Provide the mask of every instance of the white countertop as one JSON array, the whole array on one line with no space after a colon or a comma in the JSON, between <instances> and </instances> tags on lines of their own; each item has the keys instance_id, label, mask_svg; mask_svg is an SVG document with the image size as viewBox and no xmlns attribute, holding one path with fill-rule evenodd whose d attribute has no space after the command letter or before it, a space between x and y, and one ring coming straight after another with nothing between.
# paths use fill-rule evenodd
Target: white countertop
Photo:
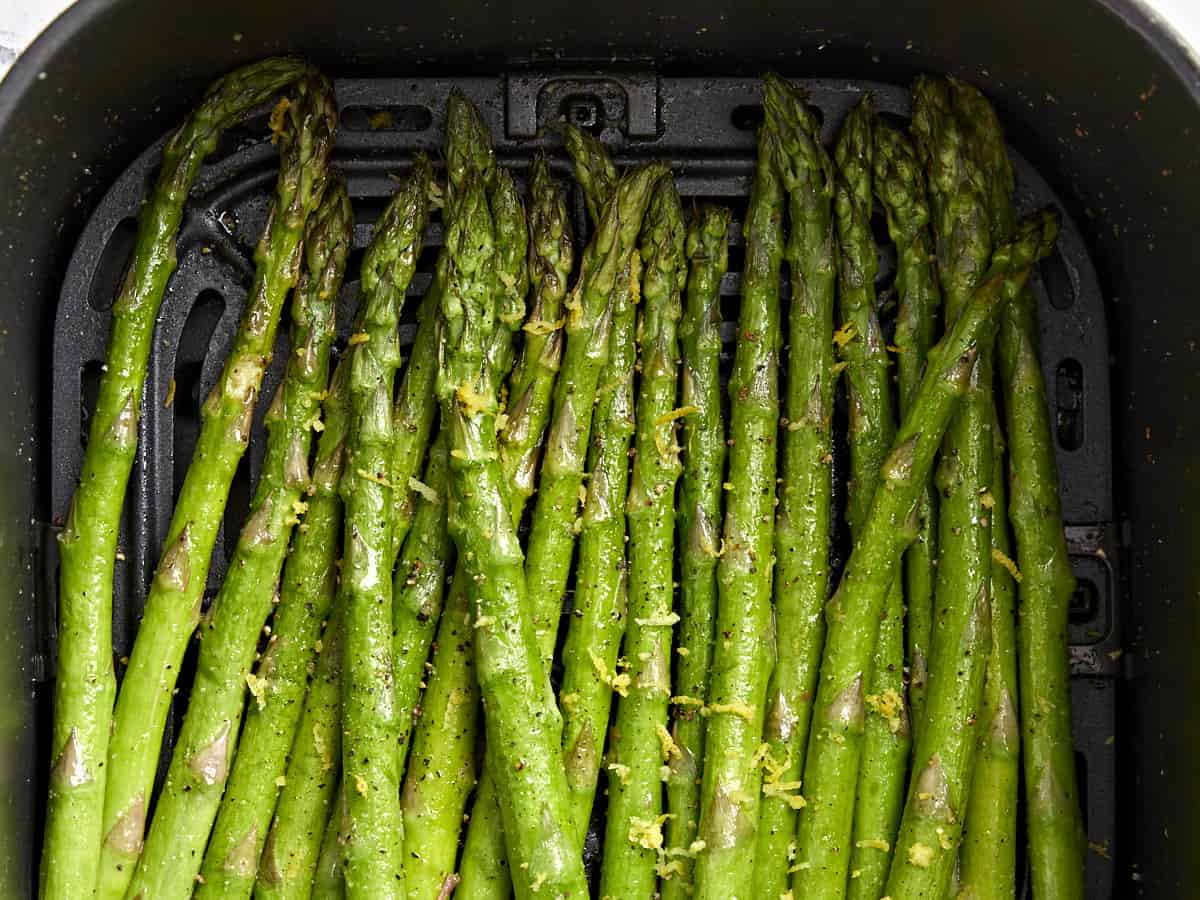
<instances>
[{"instance_id":1,"label":"white countertop","mask_svg":"<svg viewBox=\"0 0 1200 900\"><path fill-rule=\"evenodd\" d=\"M0 0L0 78L5 73L18 54L60 13L72 4L73 0ZM1142 0L1145 4L1175 29L1200 56L1200 0Z\"/></svg>"}]
</instances>

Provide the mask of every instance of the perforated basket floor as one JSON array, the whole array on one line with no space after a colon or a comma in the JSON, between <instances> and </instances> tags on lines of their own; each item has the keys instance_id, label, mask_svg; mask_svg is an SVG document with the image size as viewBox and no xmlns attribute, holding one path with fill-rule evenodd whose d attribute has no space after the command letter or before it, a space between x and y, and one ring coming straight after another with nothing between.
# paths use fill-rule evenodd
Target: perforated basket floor
<instances>
[{"instance_id":1,"label":"perforated basket floor","mask_svg":"<svg viewBox=\"0 0 1200 900\"><path fill-rule=\"evenodd\" d=\"M547 126L564 118L603 137L621 165L651 159L669 160L685 203L709 199L732 207L730 270L721 285L726 364L731 360L743 255L741 228L754 161L755 131L762 118L759 82L740 78L670 78L638 73L615 75L524 73L490 78L350 79L335 81L342 119L333 161L345 177L356 213L354 252L339 302L339 345L343 347L358 294L357 265L377 217L417 149L438 160L447 95L456 86L476 103L492 130L499 159L522 180L535 151L548 153L557 176L569 187L577 238L589 233L584 206L559 140ZM179 238L179 265L164 297L150 362L138 454L125 509L114 601L114 649L119 660L128 653L173 507L199 431L199 405L216 380L235 332L253 270L252 251L265 220L277 166L263 111L227 133L192 193ZM1104 850L1115 838L1115 707L1121 664L1119 537L1113 524L1107 335L1100 287L1077 227L1066 217L1058 248L1031 279L1039 304L1042 358L1056 432L1059 474L1072 558L1079 585L1071 615L1075 736L1089 838L1097 851L1088 854L1088 896L1112 896L1112 863ZM95 209L66 271L54 330L52 422L52 508L60 525L73 491L105 353L112 303L135 233L135 214L157 171L162 142L147 150L125 171ZM823 120L823 139L830 145L844 116L865 90L872 92L882 116L906 123L910 103L907 89L890 85L825 79L803 82ZM209 576L210 595L221 582L232 541L243 519L262 460L261 405L254 438L234 484ZM42 683L53 678L56 571L53 540L47 540L36 674ZM1014 151L1021 211L1059 202L1050 186ZM887 319L895 260L880 213L875 230L881 244L880 298ZM409 294L424 294L443 235L436 218ZM280 328L281 344L264 384L264 397L273 392L282 374L287 328ZM406 348L412 341L417 303L408 303L400 336ZM844 534L838 539L834 555L844 557ZM45 713L52 692L38 692Z\"/></svg>"}]
</instances>

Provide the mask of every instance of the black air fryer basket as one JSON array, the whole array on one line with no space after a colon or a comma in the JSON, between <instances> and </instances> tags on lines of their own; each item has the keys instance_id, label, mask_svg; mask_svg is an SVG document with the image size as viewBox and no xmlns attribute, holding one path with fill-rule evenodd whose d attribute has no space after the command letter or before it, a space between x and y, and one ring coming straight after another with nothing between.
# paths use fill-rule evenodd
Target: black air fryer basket
<instances>
[{"instance_id":1,"label":"black air fryer basket","mask_svg":"<svg viewBox=\"0 0 1200 900\"><path fill-rule=\"evenodd\" d=\"M162 139L212 77L244 61L287 50L302 52L333 75L342 117L333 163L345 174L355 209L358 251L415 150L438 153L447 95L456 86L478 105L492 129L499 159L521 177L535 149L546 149L565 183L570 169L547 124L564 118L601 136L622 165L654 158L670 162L685 202L712 198L735 209L729 273L721 286L726 340L731 352L742 259L740 236L762 109L757 75L769 68L803 83L820 114L827 142L862 91L872 91L883 116L905 122L912 75L939 71L972 80L996 102L1009 133L1022 211L1051 203L1064 212L1063 238L1034 276L1071 558L1078 581L1070 625L1076 751L1089 840L1089 897L1188 897L1197 891L1196 833L1200 569L1192 560L1200 539L1200 489L1193 466L1200 427L1200 303L1194 276L1200 204L1200 65L1135 2L1124 0L1017 0L1003 5L897 2L882 10L818 1L732 5L613 2L593 5L444 3L436 5L209 2L189 15L155 0L82 0L43 35L0 85L0 418L6 439L0 442L0 617L0 895L32 896L39 847L55 652L56 535L73 489L106 346L111 303L134 237L134 216L158 165ZM278 160L264 134L265 112L228 133L200 176L180 232L179 267L164 299L150 366L138 458L127 499L116 585L114 650L126 654L199 426L199 403L216 379L237 326ZM256 477L263 443L257 440L237 474L223 532L236 535ZM435 225L410 292L423 294L442 238ZM358 293L354 255L338 311L344 341ZM209 588L222 578L227 551L218 539ZM572 197L577 234L588 231L582 195ZM264 391L274 390L286 354L278 353ZM879 285L886 291L895 268L885 251ZM411 303L401 337L412 341Z\"/></svg>"}]
</instances>

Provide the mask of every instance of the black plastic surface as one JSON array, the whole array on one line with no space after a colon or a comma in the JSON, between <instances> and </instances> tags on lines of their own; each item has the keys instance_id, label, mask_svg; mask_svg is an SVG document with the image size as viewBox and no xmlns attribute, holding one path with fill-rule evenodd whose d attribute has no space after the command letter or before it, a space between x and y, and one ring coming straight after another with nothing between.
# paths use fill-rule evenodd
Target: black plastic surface
<instances>
[{"instance_id":1,"label":"black plastic surface","mask_svg":"<svg viewBox=\"0 0 1200 900\"><path fill-rule=\"evenodd\" d=\"M514 78L349 79L336 82L342 125L333 159L346 178L356 212L355 248L366 246L375 219L415 150L438 153L445 103L452 85L473 98L492 128L499 157L521 174L539 149L551 155L560 178L572 185L576 232L586 234L586 216L552 123L567 119L603 137L622 164L653 158L669 159L686 205L706 198L733 206L731 267L722 285L726 355L731 358L740 280L741 230L761 109L758 80L524 73ZM115 656L126 656L198 429L199 406L218 376L235 331L253 267L251 252L261 230L274 181L276 156L260 117L228 133L194 189L179 239L179 265L161 307L144 404L138 465L130 488L114 612ZM1040 309L1044 368L1057 421L1059 465L1066 517L1073 525L1072 554L1083 585L1072 623L1073 665L1078 674L1111 676L1119 670L1112 652L1120 643L1115 541L1103 539L1111 530L1111 458L1105 320L1099 285L1078 231L1068 217L1058 250L1033 279ZM103 360L111 304L132 235L130 224L159 163L156 144L118 178L85 227L64 277L54 334L52 464L52 504L56 517L64 515L77 474L97 371ZM881 83L804 81L823 122L823 139L831 143L846 112L869 89L883 114L900 120L908 114L908 91ZM259 471L264 403L260 405L250 451L235 484L209 576L209 595L220 585L226 559L224 535L236 533ZM1112 796L1113 744L1081 742L1090 797ZM1080 734L1090 733L1089 723L1114 719L1115 691L1075 691ZM1023 210L1058 203L1051 188L1018 156L1018 201ZM426 289L442 235L435 222L409 293L416 297ZM1092 832L1113 841L1113 804L1088 799ZM340 299L341 338L345 339L358 292L353 267ZM1094 896L1111 890L1111 866L1095 855L1088 871ZM881 245L880 286L886 317L895 253ZM280 329L279 349L263 387L269 397L281 374L286 329ZM401 336L406 347L412 338L416 303L409 303ZM46 584L46 623L53 609L53 579ZM52 655L41 659L39 669L50 676ZM1065 388L1059 373L1065 369L1074 375Z\"/></svg>"},{"instance_id":2,"label":"black plastic surface","mask_svg":"<svg viewBox=\"0 0 1200 900\"><path fill-rule=\"evenodd\" d=\"M1112 481L1114 526L1072 545L1094 579L1114 578L1121 632L1082 661L1121 675L1076 681L1076 738L1116 768L1088 766L1090 863L1113 873L1112 887L1097 897L1191 897L1199 883L1200 787L1196 605L1200 592L1200 483L1197 479L1200 304L1196 303L1195 235L1200 232L1200 62L1136 0L1011 0L1003 5L903 0L884 5L802 0L734 4L661 0L566 5L527 0L518 5L451 0L427 6L352 0L334 6L314 0L207 0L202 15L181 15L178 5L152 0L79 0L15 65L0 86L0 435L0 660L0 896L33 896L44 776L50 751L38 741L47 731L42 639L52 623L45 590L53 563L44 553L54 514L51 441L55 318L64 273L85 225L121 173L193 104L207 81L241 62L284 51L300 51L337 76L400 76L526 75L603 70L608 81L633 75L757 75L769 67L790 76L873 79L904 85L919 72L944 72L976 81L996 101L1013 145L1043 174L1075 221L1103 290L1111 381L1112 467L1088 468L1091 477ZM1063 368L1064 436L1079 434L1074 402L1078 370ZM1095 549L1121 548L1123 565L1110 571ZM398 122L419 123L421 115L400 105ZM1092 809L1101 796L1114 803L1112 816ZM583 125L591 114L587 103L572 108ZM659 102L660 121L669 121L669 105ZM739 122L753 122L752 109L738 112ZM682 148L703 159L704 146Z\"/></svg>"}]
</instances>

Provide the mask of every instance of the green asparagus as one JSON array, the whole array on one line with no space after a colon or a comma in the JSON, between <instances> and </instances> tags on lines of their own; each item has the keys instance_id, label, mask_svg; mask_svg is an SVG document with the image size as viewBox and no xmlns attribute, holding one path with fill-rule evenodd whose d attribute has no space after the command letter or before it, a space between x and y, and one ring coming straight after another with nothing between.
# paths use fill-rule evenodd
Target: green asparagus
<instances>
[{"instance_id":1,"label":"green asparagus","mask_svg":"<svg viewBox=\"0 0 1200 900\"><path fill-rule=\"evenodd\" d=\"M340 488L345 507L344 552L340 598L344 606L342 713L343 732L342 753L348 824L344 873L347 897L405 897L401 858L403 834L399 803L399 768L396 745L400 730L395 701L392 662L392 601L391 580L393 515L392 416L394 376L400 360L397 325L407 286L413 274L427 224L431 169L422 156L378 221L361 268L362 331L354 334L349 388L351 413L347 442L347 461Z\"/></svg>"},{"instance_id":2,"label":"green asparagus","mask_svg":"<svg viewBox=\"0 0 1200 900\"><path fill-rule=\"evenodd\" d=\"M292 99L279 102L272 120L281 150L281 168L271 213L256 252L257 267L240 328L222 374L202 408L203 426L176 507L116 704L110 744L101 861L96 890L100 898L122 897L142 847L145 819L165 722L183 654L198 622L211 551L228 497L229 486L249 440L250 425L261 381L268 362L283 301L299 276L304 225L325 189L327 160L337 119L331 87L322 76L312 74L299 83Z\"/></svg>"},{"instance_id":3,"label":"green asparagus","mask_svg":"<svg viewBox=\"0 0 1200 900\"><path fill-rule=\"evenodd\" d=\"M597 387L608 353L612 323L611 298L615 284L636 239L652 186L665 171L662 165L654 164L633 171L621 179L596 233L585 252L578 282L564 302L566 334L563 359L554 385L552 418L546 438L525 566L525 583L532 586L528 598L544 674L549 671L575 539L573 525L579 504ZM486 771L473 810L463 862L460 896L475 900L508 896L502 879L492 878L488 867L499 856L493 786ZM550 706L557 750L561 721L548 681L543 688Z\"/></svg>"},{"instance_id":4,"label":"green asparagus","mask_svg":"<svg viewBox=\"0 0 1200 900\"><path fill-rule=\"evenodd\" d=\"M924 174L912 143L904 133L882 121L875 128L875 191L885 211L889 235L897 250L896 288L900 298L894 340L897 351L900 415L906 415L916 395L929 350L937 338L937 308L941 301L928 228L930 217ZM919 735L928 680L928 660L932 630L935 563L937 551L937 498L932 479L921 500L917 539L905 554L904 587L907 612L906 619L910 717L914 741Z\"/></svg>"},{"instance_id":5,"label":"green asparagus","mask_svg":"<svg viewBox=\"0 0 1200 900\"><path fill-rule=\"evenodd\" d=\"M970 770L969 760L973 760L976 708L969 700L982 689L984 666L961 658L962 654L982 655L990 640L990 606L987 582L979 584L967 615L950 616L938 625L958 640L943 640L935 634L925 730L915 755L915 766L887 885L887 894L904 897L944 897L954 868ZM962 333L965 323L978 315L981 297L998 296L987 319L990 327L1026 281L1030 266L1049 252L1057 235L1057 219L1047 211L1025 219L1010 242L999 243L980 287L955 318L950 335ZM994 335L985 334L975 342L972 358L964 361L963 395L969 393L979 354L992 343ZM951 736L952 731L968 734L973 744L965 748ZM915 405L920 407L927 375Z\"/></svg>"},{"instance_id":6,"label":"green asparagus","mask_svg":"<svg viewBox=\"0 0 1200 900\"><path fill-rule=\"evenodd\" d=\"M174 244L187 196L205 158L215 149L222 132L250 109L310 71L300 60L276 57L231 72L211 86L201 104L168 141L155 187L139 216L138 234L129 268L115 303L109 346L78 484L60 541L61 582L58 616L58 656L52 748L40 894L44 899L85 897L94 889L100 860L110 726L116 686L112 665L111 626L112 584L122 506L135 455L143 388L159 305L176 262Z\"/></svg>"},{"instance_id":7,"label":"green asparagus","mask_svg":"<svg viewBox=\"0 0 1200 900\"><path fill-rule=\"evenodd\" d=\"M337 786L336 795L330 815L320 842L319 853L311 885L311 896L316 900L341 900L346 896L345 881L343 876L344 862L344 850L349 829L347 800L344 782Z\"/></svg>"},{"instance_id":8,"label":"green asparagus","mask_svg":"<svg viewBox=\"0 0 1200 900\"><path fill-rule=\"evenodd\" d=\"M352 239L353 212L340 179L327 188L321 205L309 219L304 243L307 266L292 299L292 346L285 377L266 416L268 439L263 470L226 577L201 626L202 640L188 706L146 842L129 893L157 897L190 897L226 781L237 740L247 684L256 704L266 705L266 693L251 671L261 631L270 612L293 525L305 510L301 498L309 485L308 461L313 424L328 375L330 347L335 328L334 304Z\"/></svg>"},{"instance_id":9,"label":"green asparagus","mask_svg":"<svg viewBox=\"0 0 1200 900\"><path fill-rule=\"evenodd\" d=\"M505 476L510 488L510 508L515 522L519 522L526 504L534 491L537 465L545 430L550 414L552 394L562 355L563 341L561 322L563 303L574 258L574 248L564 192L552 181L549 168L543 157L533 163L530 190L529 234L530 238L528 271L533 288L532 303L524 327L524 348L510 379L507 420L501 432L501 457Z\"/></svg>"},{"instance_id":10,"label":"green asparagus","mask_svg":"<svg viewBox=\"0 0 1200 900\"><path fill-rule=\"evenodd\" d=\"M393 664L400 731L398 759L403 767L418 712L420 691L425 681L428 655L444 607L447 581L453 556L453 545L447 530L448 437L440 430L431 447L421 489L423 494L418 497L412 527L394 575L393 586Z\"/></svg>"},{"instance_id":11,"label":"green asparagus","mask_svg":"<svg viewBox=\"0 0 1200 900\"><path fill-rule=\"evenodd\" d=\"M279 603L273 616L271 638L253 677L261 688L264 704L250 703L225 792L207 848L196 895L200 899L250 897L257 867L280 792L277 782L285 773L293 738L304 707L309 672L336 589L335 560L339 543L342 505L336 490L343 466L349 365L342 359L323 397L321 427L302 528L297 529L281 580ZM334 276L342 276L328 269L321 290L336 294Z\"/></svg>"},{"instance_id":12,"label":"green asparagus","mask_svg":"<svg viewBox=\"0 0 1200 900\"><path fill-rule=\"evenodd\" d=\"M444 425L450 433L451 530L475 593L475 646L477 671L486 714L488 751L497 785L511 871L519 897L529 897L535 889L553 896L583 898L587 892L581 859L570 851L567 791L558 736L558 718L552 704L526 598L524 562L507 506L495 427L498 399L487 369L485 350L497 326L490 298L495 234L482 183L474 172L467 170L447 236L450 258L444 302L444 363L437 378Z\"/></svg>"},{"instance_id":13,"label":"green asparagus","mask_svg":"<svg viewBox=\"0 0 1200 900\"><path fill-rule=\"evenodd\" d=\"M681 583L679 634L674 676L674 718L671 735L677 752L670 757L667 790L668 814L666 837L669 859L661 888L665 900L684 900L691 888L694 860L690 853L699 828L700 783L705 723L698 706L685 697L704 703L707 696L717 607L717 568L722 485L726 448L721 409L719 361L721 346L720 285L728 264L728 231L732 213L727 208L705 205L697 212L689 228L686 251L690 266L685 307L680 326L682 379L682 408L689 411L683 422L683 470L678 523ZM596 490L594 472L589 491ZM598 723L598 733L603 734L603 723Z\"/></svg>"},{"instance_id":14,"label":"green asparagus","mask_svg":"<svg viewBox=\"0 0 1200 900\"><path fill-rule=\"evenodd\" d=\"M683 309L681 297L687 274L683 212L674 180L668 177L659 182L646 213L639 248L643 269L641 316L637 331L640 377L635 416L635 450L626 507L629 542L628 611L623 651L630 664L628 692L618 702L616 724L609 754L616 776L608 781L607 826L601 876L601 894L617 897L650 896L656 891L658 863L657 852L663 848L661 769L677 753L667 729L671 693L670 664L673 625L680 618L673 611L673 567L675 540L675 487L682 470L677 440L678 354L677 326Z\"/></svg>"},{"instance_id":15,"label":"green asparagus","mask_svg":"<svg viewBox=\"0 0 1200 900\"><path fill-rule=\"evenodd\" d=\"M879 265L871 228L874 111L868 95L848 114L835 149L838 172L834 189L835 221L841 249L838 258L838 304L842 322L836 337L845 367L849 416L850 476L847 517L853 540L860 541L882 466L896 431L891 402L889 364L875 305L874 279ZM888 694L890 705L900 707L893 717L902 724L894 732L878 713L854 721L851 752L817 756L823 765L812 771L813 747L829 741L831 732L819 729L809 736L809 764L804 771L806 807L799 820L797 847L796 894L844 897L853 849L860 840L891 844L902 793L908 729L903 697L894 689L901 676L902 645L897 659L882 658L880 651L896 649L892 641L877 643L875 632L867 636L873 648L871 664L862 670L856 689L872 696ZM897 627L903 616L902 580L892 579L883 618ZM888 857L859 858L869 882L882 882Z\"/></svg>"},{"instance_id":16,"label":"green asparagus","mask_svg":"<svg viewBox=\"0 0 1200 900\"><path fill-rule=\"evenodd\" d=\"M939 492L939 560L935 590L935 611L927 698L921 738L915 750L913 786L907 801L890 882L903 886L902 895L945 896L953 873L958 849L974 763L982 689L990 645L991 523L985 504L991 496L993 415L991 345L981 344L965 397L946 437L936 479ZM992 240L982 176L963 129L952 112L948 84L924 78L915 86L913 129L927 169L947 322L955 321L979 281ZM939 788L941 808L932 814L920 796L931 783ZM910 864L914 846L937 848L926 866Z\"/></svg>"},{"instance_id":17,"label":"green asparagus","mask_svg":"<svg viewBox=\"0 0 1200 900\"><path fill-rule=\"evenodd\" d=\"M575 538L572 524L577 516L597 386L607 359L612 320L611 299L615 283L637 238L653 186L667 170L660 164L651 164L631 171L620 180L584 255L580 279L565 302L566 312L564 357L554 389L553 412L545 449L528 547L527 582L536 588L531 592L532 610L544 667L549 663L554 646Z\"/></svg>"},{"instance_id":18,"label":"green asparagus","mask_svg":"<svg viewBox=\"0 0 1200 900\"><path fill-rule=\"evenodd\" d=\"M564 722L562 739L573 818L575 849L580 852L584 845L598 783L614 687L625 693L628 676L617 672L621 640L624 635L627 609L626 530L625 510L629 479L629 449L634 430L634 376L636 361L636 307L641 278L640 257L634 249L614 288L612 329L609 360L599 392L589 456L589 482L580 528L574 607L563 654L564 674L559 696Z\"/></svg>"},{"instance_id":19,"label":"green asparagus","mask_svg":"<svg viewBox=\"0 0 1200 900\"><path fill-rule=\"evenodd\" d=\"M607 151L596 137L574 126L566 125L563 130L567 150L574 164L576 179L583 190L589 217L594 224L598 225L602 218L604 209L615 190L618 182L618 172Z\"/></svg>"},{"instance_id":20,"label":"green asparagus","mask_svg":"<svg viewBox=\"0 0 1200 900\"><path fill-rule=\"evenodd\" d=\"M340 604L335 604L318 645L315 669L295 736L282 789L258 865L247 865L241 872L252 884L256 876L255 896L261 900L306 900L313 892L315 867L327 820L340 821L341 815L330 815L341 769L342 730L341 725L342 609ZM227 870L239 864L236 854L225 866ZM340 869L336 883L341 887Z\"/></svg>"},{"instance_id":21,"label":"green asparagus","mask_svg":"<svg viewBox=\"0 0 1200 900\"><path fill-rule=\"evenodd\" d=\"M466 801L476 779L475 748L479 698L475 675L468 590L452 590L438 626L428 685L423 697L402 793L402 809L405 825L405 859L407 888L411 897L437 898L454 870Z\"/></svg>"},{"instance_id":22,"label":"green asparagus","mask_svg":"<svg viewBox=\"0 0 1200 900\"><path fill-rule=\"evenodd\" d=\"M993 406L994 447L990 505L986 513L992 525L991 598L992 628L981 713L983 725L977 748L977 760L964 821L964 842L960 860L961 884L959 891L965 897L991 897L1012 896L1016 889L1015 853L1019 770L1019 730L1017 714L1017 667L1012 575L1007 571L1009 549L1003 446L997 409ZM1010 202L1015 180L998 120L984 96L965 82L950 81L956 118L970 137L969 148L984 176L982 186L986 195L993 242L1005 239L1014 227L1015 213Z\"/></svg>"},{"instance_id":23,"label":"green asparagus","mask_svg":"<svg viewBox=\"0 0 1200 900\"><path fill-rule=\"evenodd\" d=\"M832 164L819 139L820 124L797 89L777 77L767 76L765 106L780 139L774 163L787 191L791 225L785 252L792 290L788 327L788 366L780 496L775 535L776 571L775 576L777 664L771 683L763 738L769 746L754 871L755 897L777 897L788 891L789 850L795 839L804 755L824 633L823 609L829 590L833 394L836 381L833 348L835 253L832 211L833 179Z\"/></svg>"},{"instance_id":24,"label":"green asparagus","mask_svg":"<svg viewBox=\"0 0 1200 900\"><path fill-rule=\"evenodd\" d=\"M489 205L496 236L497 251L492 274L492 294L499 320L504 324L491 334L486 362L487 390L498 393L513 364L513 336L523 323L524 298L529 284L527 254L528 229L524 208L509 171L497 168L492 171ZM424 817L420 830L406 838L405 858L423 860L420 870L427 884L439 870L445 874L453 870L466 800L474 783L474 779L440 779L421 788L427 802L420 803ZM435 672L426 694L446 704L453 698L458 724L441 722L437 713L422 719L418 731L427 732L423 742L437 747L437 751L474 768L474 732L462 724L468 715L474 716L478 696L471 645L465 644L459 654L447 657L439 672ZM525 503L512 496L509 474L517 469L516 457L524 455L527 436L532 440L530 447L535 448L545 424L516 423L514 445L500 440L499 452L514 530L519 524ZM486 774L477 796L474 820L488 827L475 829L497 846L489 855L503 856L503 838L492 778ZM461 559L450 591L451 605L468 609L469 582ZM502 315L505 308L522 310L521 314ZM527 415L523 409L513 410L519 420Z\"/></svg>"},{"instance_id":25,"label":"green asparagus","mask_svg":"<svg viewBox=\"0 0 1200 900\"><path fill-rule=\"evenodd\" d=\"M1084 861L1086 842L1078 796L1071 725L1067 618L1075 584L1066 544L1058 488L1052 423L1038 351L1036 300L1028 289L1015 293L1001 320L998 352L1010 451L1010 517L1016 538L1017 564L1023 576L1018 587L1018 664L1031 883L1034 897L1079 898L1085 896ZM955 107L985 159L993 231L1003 233L1011 227L1013 178L1001 126L987 99L970 85L953 81Z\"/></svg>"},{"instance_id":26,"label":"green asparagus","mask_svg":"<svg viewBox=\"0 0 1200 900\"><path fill-rule=\"evenodd\" d=\"M876 900L884 890L903 804L909 752L912 744L910 717L906 702L903 666L905 655L905 579L897 578L892 587L885 616L879 627L869 690L865 697L869 709L864 728L863 755L855 805L847 897L853 900ZM916 297L903 281L904 295L896 333L905 344L897 344L903 383L901 415L905 414L919 384L929 346L933 343L933 320L928 307L928 291L920 284ZM873 126L875 193L890 196L893 209L897 193L911 193L912 174L892 175L899 154L914 154L901 133L878 121ZM932 560L929 555L935 523L931 521L928 503L931 492L928 486L922 498L917 538L907 551L907 572L919 593L931 587ZM918 593L917 630L930 623L932 597ZM912 278L913 250L902 251L905 278ZM904 222L922 214L906 201L901 214ZM928 253L920 245L916 265L923 265L929 277ZM917 693L923 690L925 665L920 655L916 667L921 678ZM863 479L872 485L877 479L873 468ZM906 226L921 235L919 218L915 226ZM904 246L910 249L914 239L904 237ZM921 175L914 158L912 172Z\"/></svg>"},{"instance_id":27,"label":"green asparagus","mask_svg":"<svg viewBox=\"0 0 1200 900\"><path fill-rule=\"evenodd\" d=\"M699 837L707 847L695 863L696 896L705 900L734 900L751 897L762 779L759 748L763 733L768 682L773 665L772 562L774 547L775 485L779 410L778 379L780 343L779 281L783 252L783 190L773 162L779 155L779 136L770 120L759 131L758 158L744 230L746 255L734 366L728 386L731 405L729 465L722 551L718 565L718 615L707 710L711 713L706 728Z\"/></svg>"},{"instance_id":28,"label":"green asparagus","mask_svg":"<svg viewBox=\"0 0 1200 900\"><path fill-rule=\"evenodd\" d=\"M991 569L991 644L985 679L981 718L983 725L965 817L958 900L999 900L1016 896L1016 839L1019 768L1019 722L1017 712L1017 656L1013 577L1008 569L1010 549L1008 531L1003 439L997 426L994 432L993 469L989 515L992 521L993 563Z\"/></svg>"},{"instance_id":29,"label":"green asparagus","mask_svg":"<svg viewBox=\"0 0 1200 900\"><path fill-rule=\"evenodd\" d=\"M399 553L414 523L416 500L413 481L418 475L430 441L437 410L437 403L433 388L436 379L437 355L438 310L440 299L440 287L435 280L421 302L417 328L410 356L398 386L398 397L393 409L393 439L392 462L394 485L394 509L393 552Z\"/></svg>"}]
</instances>

